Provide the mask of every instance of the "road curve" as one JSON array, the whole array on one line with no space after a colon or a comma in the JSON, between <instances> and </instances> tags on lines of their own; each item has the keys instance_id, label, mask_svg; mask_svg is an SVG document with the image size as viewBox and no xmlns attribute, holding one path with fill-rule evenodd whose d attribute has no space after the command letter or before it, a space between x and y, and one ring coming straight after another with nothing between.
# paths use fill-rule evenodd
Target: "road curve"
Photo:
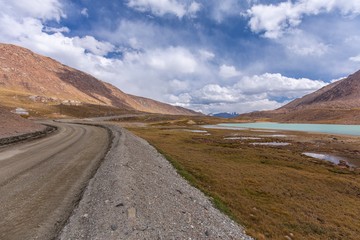
<instances>
[{"instance_id":1,"label":"road curve","mask_svg":"<svg viewBox=\"0 0 360 240\"><path fill-rule=\"evenodd\" d=\"M107 130L99 127L66 123L50 123L58 127L58 132L48 137L25 143L19 144L0 149L0 239L4 240L21 239L53 239L61 228L71 213L75 204L79 201L82 191L107 152L110 140Z\"/></svg>"}]
</instances>

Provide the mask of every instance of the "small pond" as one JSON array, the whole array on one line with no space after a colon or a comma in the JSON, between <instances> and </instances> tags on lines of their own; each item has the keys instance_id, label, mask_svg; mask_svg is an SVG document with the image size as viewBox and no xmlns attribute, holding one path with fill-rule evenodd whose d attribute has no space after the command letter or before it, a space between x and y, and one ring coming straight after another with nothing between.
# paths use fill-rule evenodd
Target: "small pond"
<instances>
[{"instance_id":1,"label":"small pond","mask_svg":"<svg viewBox=\"0 0 360 240\"><path fill-rule=\"evenodd\" d=\"M304 155L314 158L327 161L335 164L339 164L341 160L342 161L345 161L349 166L353 166L354 165L350 164L342 158L332 155L328 154L312 153L308 152L304 152L303 155Z\"/></svg>"}]
</instances>

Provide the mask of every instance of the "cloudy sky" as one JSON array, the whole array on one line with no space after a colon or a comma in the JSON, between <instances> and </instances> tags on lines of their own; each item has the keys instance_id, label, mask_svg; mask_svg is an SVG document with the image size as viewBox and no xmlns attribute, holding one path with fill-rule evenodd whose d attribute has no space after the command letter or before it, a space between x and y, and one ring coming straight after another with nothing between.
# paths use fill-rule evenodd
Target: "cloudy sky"
<instances>
[{"instance_id":1,"label":"cloudy sky","mask_svg":"<svg viewBox=\"0 0 360 240\"><path fill-rule=\"evenodd\" d=\"M128 93L139 95L201 111L205 113L228 111L244 112L276 108L291 100L318 89L330 82L350 74L360 69L360 0L354 0L165 0L0 0L0 42L17 44L91 74L104 81L109 82Z\"/></svg>"}]
</instances>

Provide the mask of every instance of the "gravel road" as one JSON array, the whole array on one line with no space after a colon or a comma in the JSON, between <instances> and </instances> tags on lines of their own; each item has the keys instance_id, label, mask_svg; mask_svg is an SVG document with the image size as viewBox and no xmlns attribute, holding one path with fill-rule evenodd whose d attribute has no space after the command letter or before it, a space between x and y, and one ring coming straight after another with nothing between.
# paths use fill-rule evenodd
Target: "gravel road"
<instances>
[{"instance_id":1,"label":"gravel road","mask_svg":"<svg viewBox=\"0 0 360 240\"><path fill-rule=\"evenodd\" d=\"M82 192L108 150L109 136L107 130L99 127L70 124L50 123L59 127L57 132L47 137L29 142L0 148L0 239L4 240L35 239L52 239L57 235L72 212L76 204L79 200Z\"/></svg>"},{"instance_id":2,"label":"gravel road","mask_svg":"<svg viewBox=\"0 0 360 240\"><path fill-rule=\"evenodd\" d=\"M176 172L166 159L144 140L117 126L109 126L114 135L112 147L94 177L90 182L81 201L58 238L62 240L79 239L105 239L109 240L114 239L223 239L252 239L244 234L243 229L213 207L210 201L198 190L190 185L182 178Z\"/></svg>"}]
</instances>

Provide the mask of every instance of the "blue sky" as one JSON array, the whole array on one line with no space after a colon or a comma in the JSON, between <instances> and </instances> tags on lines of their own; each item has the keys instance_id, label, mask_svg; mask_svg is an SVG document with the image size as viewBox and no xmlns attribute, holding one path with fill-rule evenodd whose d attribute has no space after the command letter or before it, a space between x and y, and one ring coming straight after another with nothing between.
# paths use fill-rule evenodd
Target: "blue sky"
<instances>
[{"instance_id":1,"label":"blue sky","mask_svg":"<svg viewBox=\"0 0 360 240\"><path fill-rule=\"evenodd\" d=\"M346 76L360 69L360 0L295 0L291 1L277 0L148 0L31 0L0 0L0 41L26 47L36 52L53 58L65 64L87 72L104 81L111 83L127 93L148 97L172 104L186 107L206 113L228 111L244 112L276 108L293 99L316 90L330 82Z\"/></svg>"}]
</instances>

